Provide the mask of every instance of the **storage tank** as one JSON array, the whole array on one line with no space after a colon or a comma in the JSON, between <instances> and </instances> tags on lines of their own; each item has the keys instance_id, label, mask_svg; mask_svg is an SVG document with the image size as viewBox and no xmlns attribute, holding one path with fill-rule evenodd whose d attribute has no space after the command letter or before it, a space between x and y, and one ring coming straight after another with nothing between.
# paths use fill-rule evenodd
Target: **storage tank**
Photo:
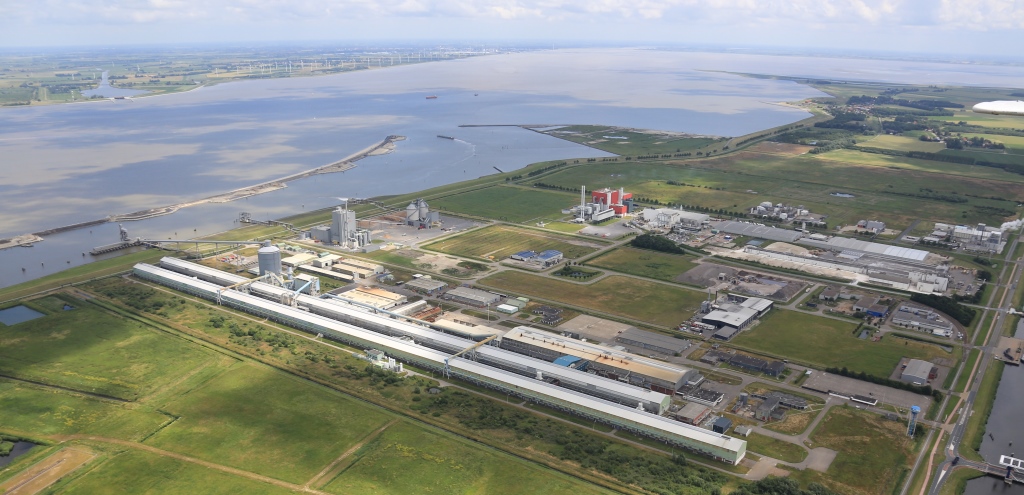
<instances>
[{"instance_id":1,"label":"storage tank","mask_svg":"<svg viewBox=\"0 0 1024 495\"><path fill-rule=\"evenodd\" d=\"M409 204L406 209L406 219L408 223L416 222L420 220L419 215L419 210L415 201Z\"/></svg>"},{"instance_id":2,"label":"storage tank","mask_svg":"<svg viewBox=\"0 0 1024 495\"><path fill-rule=\"evenodd\" d=\"M265 275L268 271L279 275L281 274L281 253L279 248L272 246L269 240L264 242L263 245L258 251L258 256L259 276Z\"/></svg>"},{"instance_id":3,"label":"storage tank","mask_svg":"<svg viewBox=\"0 0 1024 495\"><path fill-rule=\"evenodd\" d=\"M422 199L418 199L418 210L419 216L418 221L427 221L429 213L429 207L426 201Z\"/></svg>"}]
</instances>

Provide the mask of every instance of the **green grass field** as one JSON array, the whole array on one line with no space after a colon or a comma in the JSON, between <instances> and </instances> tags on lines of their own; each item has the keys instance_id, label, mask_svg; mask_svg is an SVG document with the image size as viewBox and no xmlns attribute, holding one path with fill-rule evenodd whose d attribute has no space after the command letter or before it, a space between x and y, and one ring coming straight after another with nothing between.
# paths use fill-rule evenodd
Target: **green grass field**
<instances>
[{"instance_id":1,"label":"green grass field","mask_svg":"<svg viewBox=\"0 0 1024 495\"><path fill-rule=\"evenodd\" d=\"M60 487L59 493L74 495L99 495L104 494L117 495L131 493L156 493L169 495L216 494L233 494L272 495L296 493L285 488L232 475L187 462L142 451L126 451L103 461L100 465Z\"/></svg>"},{"instance_id":2,"label":"green grass field","mask_svg":"<svg viewBox=\"0 0 1024 495\"><path fill-rule=\"evenodd\" d=\"M914 442L906 436L906 428L902 422L887 420L873 413L857 410L847 406L839 406L831 409L809 438L815 447L826 447L837 451L837 456L826 473L830 479L826 484L842 493L851 495L889 493L905 469L909 467L915 446Z\"/></svg>"},{"instance_id":3,"label":"green grass field","mask_svg":"<svg viewBox=\"0 0 1024 495\"><path fill-rule=\"evenodd\" d=\"M623 247L605 253L586 262L588 266L599 267L634 275L668 281L674 281L677 276L693 268L696 264L692 261L695 257L684 255L676 255L627 247Z\"/></svg>"},{"instance_id":4,"label":"green grass field","mask_svg":"<svg viewBox=\"0 0 1024 495\"><path fill-rule=\"evenodd\" d=\"M138 262L152 263L169 253L163 251L150 249L91 263L66 270L31 281L0 289L0 302L24 297L41 291L59 287L63 285L80 282L129 270Z\"/></svg>"},{"instance_id":5,"label":"green grass field","mask_svg":"<svg viewBox=\"0 0 1024 495\"><path fill-rule=\"evenodd\" d=\"M493 225L425 245L424 248L460 256L489 260L501 260L517 252L525 250L541 251L551 249L561 251L567 259L574 259L592 253L605 244L601 241L575 238L554 233L504 225Z\"/></svg>"},{"instance_id":6,"label":"green grass field","mask_svg":"<svg viewBox=\"0 0 1024 495\"><path fill-rule=\"evenodd\" d=\"M542 278L538 276L510 270L481 279L480 283L500 289L551 300L561 303L608 313L657 325L674 327L694 313L706 296L702 292L620 276L610 276L592 284L583 285Z\"/></svg>"},{"instance_id":7,"label":"green grass field","mask_svg":"<svg viewBox=\"0 0 1024 495\"><path fill-rule=\"evenodd\" d=\"M878 342L857 339L853 334L856 324L808 314L780 309L771 311L753 330L743 332L732 341L735 345L776 356L780 356L822 367L843 367L880 377L888 377L902 357L908 357L929 360L939 357L954 358L952 354L946 352L936 346L920 342L887 337Z\"/></svg>"},{"instance_id":8,"label":"green grass field","mask_svg":"<svg viewBox=\"0 0 1024 495\"><path fill-rule=\"evenodd\" d=\"M963 369L952 390L958 392L962 392L966 391L966 387L971 375L971 371L977 362L981 352L977 349L971 349L967 360L964 365Z\"/></svg>"},{"instance_id":9,"label":"green grass field","mask_svg":"<svg viewBox=\"0 0 1024 495\"><path fill-rule=\"evenodd\" d=\"M467 441L400 422L391 427L373 441L358 450L341 474L324 487L325 491L341 495L356 494L441 494L460 493L503 494L608 493L600 488L552 472L496 452L489 451Z\"/></svg>"},{"instance_id":10,"label":"green grass field","mask_svg":"<svg viewBox=\"0 0 1024 495\"><path fill-rule=\"evenodd\" d=\"M937 152L945 149L945 144L941 142L937 142L921 141L916 137L896 136L883 134L879 134L870 139L862 141L858 140L857 147L865 147L887 149L901 151L912 151Z\"/></svg>"},{"instance_id":11,"label":"green grass field","mask_svg":"<svg viewBox=\"0 0 1024 495\"><path fill-rule=\"evenodd\" d=\"M444 197L430 201L431 206L440 210L519 223L528 222L537 222L545 219L550 221L564 217L560 210L578 203L578 195L535 188L502 185Z\"/></svg>"},{"instance_id":12,"label":"green grass field","mask_svg":"<svg viewBox=\"0 0 1024 495\"><path fill-rule=\"evenodd\" d=\"M794 463L802 462L808 455L807 451L802 447L754 432L744 439L748 442L748 451L770 457L787 462Z\"/></svg>"},{"instance_id":13,"label":"green grass field","mask_svg":"<svg viewBox=\"0 0 1024 495\"><path fill-rule=\"evenodd\" d=\"M161 425L170 421L170 417L147 408L137 408L112 401L92 398L72 393L0 379L0 430L19 432L35 435L60 435L84 433L133 440L137 440L154 431Z\"/></svg>"},{"instance_id":14,"label":"green grass field","mask_svg":"<svg viewBox=\"0 0 1024 495\"><path fill-rule=\"evenodd\" d=\"M66 296L51 296L28 303L32 307L47 312L47 316L9 327L0 326L0 374L128 400L136 400L163 384L173 381L180 376L212 359L212 353L136 322L109 313L89 303ZM61 310L65 303L76 308L68 311Z\"/></svg>"},{"instance_id":15,"label":"green grass field","mask_svg":"<svg viewBox=\"0 0 1024 495\"><path fill-rule=\"evenodd\" d=\"M182 418L149 439L147 443L159 448L185 453L200 458L295 483L304 483L360 439L390 420L394 416L324 388L315 386L275 370L255 365L240 365L165 406L165 410Z\"/></svg>"}]
</instances>

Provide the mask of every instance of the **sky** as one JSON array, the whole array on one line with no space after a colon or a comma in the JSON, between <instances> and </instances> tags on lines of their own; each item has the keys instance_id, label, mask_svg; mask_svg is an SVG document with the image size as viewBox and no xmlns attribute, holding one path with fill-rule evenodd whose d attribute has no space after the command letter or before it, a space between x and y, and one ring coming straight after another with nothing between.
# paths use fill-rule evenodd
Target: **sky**
<instances>
[{"instance_id":1,"label":"sky","mask_svg":"<svg viewBox=\"0 0 1024 495\"><path fill-rule=\"evenodd\" d=\"M1024 0L0 0L0 48L35 46L128 45L194 42L274 42L408 40L443 40L492 43L519 41L559 44L599 43L625 45L668 44L724 46L742 48L772 47L855 52L869 51L942 54L954 59L974 56L1024 58Z\"/></svg>"}]
</instances>

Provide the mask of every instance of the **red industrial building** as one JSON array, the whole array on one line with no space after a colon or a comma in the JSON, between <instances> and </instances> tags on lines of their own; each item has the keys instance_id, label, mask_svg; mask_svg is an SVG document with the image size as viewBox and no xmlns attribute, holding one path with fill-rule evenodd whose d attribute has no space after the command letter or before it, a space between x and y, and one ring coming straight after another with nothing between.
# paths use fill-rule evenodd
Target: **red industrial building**
<instances>
[{"instance_id":1,"label":"red industrial building","mask_svg":"<svg viewBox=\"0 0 1024 495\"><path fill-rule=\"evenodd\" d=\"M627 193L621 188L616 190L607 188L591 191L592 202L602 204L607 208L602 208L601 210L609 208L613 210L617 216L630 212L632 208L632 193Z\"/></svg>"}]
</instances>

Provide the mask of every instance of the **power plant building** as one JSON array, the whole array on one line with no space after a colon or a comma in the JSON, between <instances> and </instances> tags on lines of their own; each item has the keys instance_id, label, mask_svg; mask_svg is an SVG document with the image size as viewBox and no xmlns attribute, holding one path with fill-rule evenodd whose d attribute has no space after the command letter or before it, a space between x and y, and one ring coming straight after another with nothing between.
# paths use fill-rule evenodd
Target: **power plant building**
<instances>
[{"instance_id":1,"label":"power plant building","mask_svg":"<svg viewBox=\"0 0 1024 495\"><path fill-rule=\"evenodd\" d=\"M422 199L416 199L409 204L406 208L405 216L407 225L422 228L428 228L436 224L440 223L440 217L439 212L430 210L428 203Z\"/></svg>"},{"instance_id":2,"label":"power plant building","mask_svg":"<svg viewBox=\"0 0 1024 495\"><path fill-rule=\"evenodd\" d=\"M691 426L660 416L667 408L670 397L657 392L636 387L579 370L538 360L485 345L469 355L455 359L450 356L470 346L474 341L443 334L417 324L304 295L297 295L292 301L305 309L277 303L289 290L260 282L253 282L249 293L233 290L224 290L224 286L192 278L198 276L217 280L246 279L228 274L224 276L209 274L213 269L185 262L186 273L180 273L141 263L134 266L133 275L209 300L220 300L224 305L363 349L376 349L399 362L408 363L576 415L736 465L745 457L746 441Z\"/></svg>"},{"instance_id":3,"label":"power plant building","mask_svg":"<svg viewBox=\"0 0 1024 495\"><path fill-rule=\"evenodd\" d=\"M667 394L673 394L688 381L698 380L700 373L694 370L647 359L637 355L607 347L595 345L570 338L536 330L529 327L520 326L511 330L498 340L501 348L547 361L554 361L563 356L574 356L588 361L587 370L614 379Z\"/></svg>"}]
</instances>

